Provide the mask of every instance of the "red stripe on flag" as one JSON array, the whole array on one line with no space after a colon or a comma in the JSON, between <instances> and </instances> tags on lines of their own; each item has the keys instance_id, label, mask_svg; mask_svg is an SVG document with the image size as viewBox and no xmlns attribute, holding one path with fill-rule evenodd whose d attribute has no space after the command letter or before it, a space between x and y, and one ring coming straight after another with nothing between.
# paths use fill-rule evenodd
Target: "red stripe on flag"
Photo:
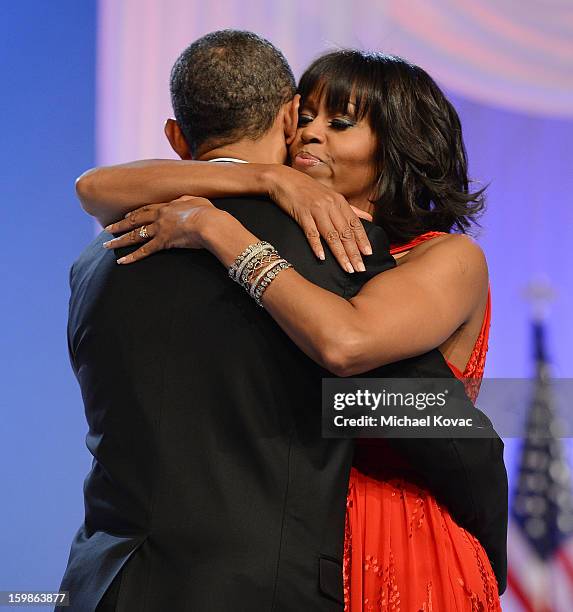
<instances>
[{"instance_id":1,"label":"red stripe on flag","mask_svg":"<svg viewBox=\"0 0 573 612\"><path fill-rule=\"evenodd\" d=\"M567 574L567 575L571 582L573 582L573 562L562 548L557 551L556 556L561 563Z\"/></svg>"},{"instance_id":2,"label":"red stripe on flag","mask_svg":"<svg viewBox=\"0 0 573 612\"><path fill-rule=\"evenodd\" d=\"M507 577L507 584L512 590L517 598L520 602L526 612L536 612L532 604L516 576L511 570L512 569L508 568Z\"/></svg>"}]
</instances>

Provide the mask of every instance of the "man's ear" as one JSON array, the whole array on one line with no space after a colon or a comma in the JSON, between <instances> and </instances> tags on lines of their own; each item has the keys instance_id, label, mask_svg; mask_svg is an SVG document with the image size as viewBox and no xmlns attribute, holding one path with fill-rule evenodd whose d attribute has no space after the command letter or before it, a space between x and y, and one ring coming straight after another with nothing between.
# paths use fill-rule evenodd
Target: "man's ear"
<instances>
[{"instance_id":1,"label":"man's ear","mask_svg":"<svg viewBox=\"0 0 573 612\"><path fill-rule=\"evenodd\" d=\"M193 159L186 141L180 128L176 120L170 118L166 120L164 127L164 132L172 148L181 159L188 160Z\"/></svg>"},{"instance_id":2,"label":"man's ear","mask_svg":"<svg viewBox=\"0 0 573 612\"><path fill-rule=\"evenodd\" d=\"M299 94L296 94L291 102L286 106L284 118L284 122L285 140L287 145L290 145L293 141L295 137L298 124L298 115L301 97Z\"/></svg>"}]
</instances>

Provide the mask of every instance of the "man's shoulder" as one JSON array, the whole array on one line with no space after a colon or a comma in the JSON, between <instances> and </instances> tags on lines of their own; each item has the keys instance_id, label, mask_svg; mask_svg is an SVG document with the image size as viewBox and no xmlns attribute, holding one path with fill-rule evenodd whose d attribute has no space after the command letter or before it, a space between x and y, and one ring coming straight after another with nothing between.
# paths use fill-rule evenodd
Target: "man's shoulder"
<instances>
[{"instance_id":1,"label":"man's shoulder","mask_svg":"<svg viewBox=\"0 0 573 612\"><path fill-rule=\"evenodd\" d=\"M131 270L140 270L145 268L147 274L157 268L160 272L166 267L171 267L180 261L188 259L194 260L205 259L206 254L216 262L215 258L205 251L198 251L194 249L172 249L160 251L134 264L123 266L117 266L117 260L139 248L142 244L135 244L112 250L104 248L103 243L114 238L112 234L102 230L82 251L72 265L72 273L76 272L89 273L103 267L121 270L124 276Z\"/></svg>"},{"instance_id":2,"label":"man's shoulder","mask_svg":"<svg viewBox=\"0 0 573 612\"><path fill-rule=\"evenodd\" d=\"M106 250L103 246L104 242L114 237L105 231L101 231L80 253L72 265L72 270L77 270L89 265L93 265L93 263L104 258L106 254Z\"/></svg>"},{"instance_id":3,"label":"man's shoulder","mask_svg":"<svg viewBox=\"0 0 573 612\"><path fill-rule=\"evenodd\" d=\"M295 229L302 240L306 241L303 231L298 224L275 203L269 197L257 196L246 196L242 197L217 198L212 201L215 206L232 214L240 220L247 219L256 219L263 223L267 222L280 225L291 230ZM361 219L369 239L376 242L379 250L389 250L389 241L386 232L379 226L366 220Z\"/></svg>"},{"instance_id":4,"label":"man's shoulder","mask_svg":"<svg viewBox=\"0 0 573 612\"><path fill-rule=\"evenodd\" d=\"M102 246L104 242L112 238L114 236L102 230L81 252L71 266L69 273L69 282L72 293L81 285L83 285L91 278L99 274L105 269L112 269L116 265L116 258L113 251L109 251Z\"/></svg>"},{"instance_id":5,"label":"man's shoulder","mask_svg":"<svg viewBox=\"0 0 573 612\"><path fill-rule=\"evenodd\" d=\"M290 225L297 225L289 216L280 209L280 207L267 197L259 196L244 196L240 197L235 197L219 198L212 200L213 204L218 208L226 211L238 217L245 216L253 216L257 218L274 222L281 222Z\"/></svg>"},{"instance_id":6,"label":"man's shoulder","mask_svg":"<svg viewBox=\"0 0 573 612\"><path fill-rule=\"evenodd\" d=\"M219 208L226 211L236 218L243 225L260 239L269 241L279 250L287 245L289 251L310 249L307 243L304 233L298 224L277 205L269 199L264 197L243 197L239 198L214 199L213 204Z\"/></svg>"},{"instance_id":7,"label":"man's shoulder","mask_svg":"<svg viewBox=\"0 0 573 612\"><path fill-rule=\"evenodd\" d=\"M310 249L302 228L272 200L266 197L245 197L220 198L212 200L215 206L230 213L251 231L262 239L270 240L270 236L264 235L268 232L282 238L288 238L290 244L301 246L305 245ZM361 219L375 252L384 252L389 250L389 242L386 232L380 227L368 221Z\"/></svg>"}]
</instances>

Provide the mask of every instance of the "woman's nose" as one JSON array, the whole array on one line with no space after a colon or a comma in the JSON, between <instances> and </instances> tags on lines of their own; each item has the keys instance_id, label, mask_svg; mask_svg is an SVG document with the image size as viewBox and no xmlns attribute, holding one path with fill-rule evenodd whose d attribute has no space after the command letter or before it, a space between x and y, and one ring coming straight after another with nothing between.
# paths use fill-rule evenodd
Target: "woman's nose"
<instances>
[{"instance_id":1,"label":"woman's nose","mask_svg":"<svg viewBox=\"0 0 573 612\"><path fill-rule=\"evenodd\" d=\"M304 143L322 143L324 140L324 131L319 124L315 121L303 127L301 134L301 138Z\"/></svg>"}]
</instances>

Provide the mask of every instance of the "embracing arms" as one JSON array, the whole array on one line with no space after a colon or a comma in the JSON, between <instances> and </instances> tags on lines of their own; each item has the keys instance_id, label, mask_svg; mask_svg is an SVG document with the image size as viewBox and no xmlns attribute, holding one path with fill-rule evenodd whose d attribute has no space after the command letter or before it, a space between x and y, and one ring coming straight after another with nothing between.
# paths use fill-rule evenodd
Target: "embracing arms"
<instances>
[{"instance_id":1,"label":"embracing arms","mask_svg":"<svg viewBox=\"0 0 573 612\"><path fill-rule=\"evenodd\" d=\"M355 297L348 301L311 283L293 269L285 270L278 275L263 295L263 303L268 312L289 336L309 357L338 376L349 376L365 372L379 366L423 353L442 344L467 320L480 302L487 287L487 267L481 249L467 236L447 235L432 241L419 256L411 255L406 263L377 276L366 284ZM164 248L208 248L227 269L246 247L264 237L255 236L231 215L214 207L207 199L191 198L172 204L140 211L111 228L114 233L136 227L125 235L110 242L107 248L115 248L142 241L138 238L139 225L147 225L152 238L139 249L123 259L122 263L130 263Z\"/></svg>"},{"instance_id":2,"label":"embracing arms","mask_svg":"<svg viewBox=\"0 0 573 612\"><path fill-rule=\"evenodd\" d=\"M172 201L184 195L194 195L209 198L246 195L267 195L272 189L274 182L272 178L281 172L282 166L273 164L224 164L187 160L162 160L158 159L137 161L119 165L94 168L81 175L76 182L76 191L85 211L96 218L103 226L121 219L125 214L146 204Z\"/></svg>"},{"instance_id":3,"label":"embracing arms","mask_svg":"<svg viewBox=\"0 0 573 612\"><path fill-rule=\"evenodd\" d=\"M307 355L338 376L356 375L386 364L424 353L441 345L467 320L481 297L481 288L487 285L487 271L481 249L465 236L449 236L428 248L425 254L377 276L366 284L355 297L348 300L315 285L291 269L281 272L262 296L265 308L288 335ZM259 239L245 230L244 235L231 219L205 230L205 245L227 268L241 250Z\"/></svg>"},{"instance_id":4,"label":"embracing arms","mask_svg":"<svg viewBox=\"0 0 573 612\"><path fill-rule=\"evenodd\" d=\"M210 198L249 195L266 195L301 226L313 252L318 258L325 259L320 237L324 238L339 264L345 269L364 269L361 254L371 255L371 246L359 217L371 219L370 215L351 206L344 197L302 173L282 164L241 164L178 160L143 160L115 166L95 168L84 173L76 180L76 191L84 209L104 226L119 220L127 214L146 204L172 201L186 195L200 196Z\"/></svg>"},{"instance_id":5,"label":"embracing arms","mask_svg":"<svg viewBox=\"0 0 573 612\"><path fill-rule=\"evenodd\" d=\"M423 353L442 344L468 319L487 290L487 267L481 249L469 237L453 235L432 240L419 257L413 253L398 267L373 278L350 302L311 283L292 269L281 272L264 294L263 303L275 320L299 347L314 360L336 374L346 376L364 372L378 366ZM343 197L303 174L286 166L261 164L233 164L162 160L138 162L90 171L78 179L78 192L85 208L103 222L114 220L148 202L165 202L187 192L219 196L267 193L302 227L315 254L323 259L320 236L324 237L340 265L346 270L351 262L354 270L361 270L361 253L368 254L370 245L361 222ZM114 247L143 241L138 237L139 227L147 225L153 238L134 254L127 256L126 263L165 248L208 248L227 267L250 244L265 237L254 235L232 216L215 208L207 199L185 197L169 204L153 204L130 214L128 218L109 229L115 233L132 230L109 246Z\"/></svg>"}]
</instances>

